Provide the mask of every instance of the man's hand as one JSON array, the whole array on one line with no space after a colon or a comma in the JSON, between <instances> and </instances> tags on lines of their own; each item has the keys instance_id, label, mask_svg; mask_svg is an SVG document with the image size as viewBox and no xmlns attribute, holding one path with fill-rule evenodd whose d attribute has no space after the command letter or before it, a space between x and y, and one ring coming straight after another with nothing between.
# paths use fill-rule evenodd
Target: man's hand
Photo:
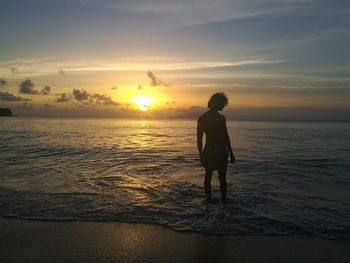
<instances>
[{"instance_id":1,"label":"man's hand","mask_svg":"<svg viewBox=\"0 0 350 263\"><path fill-rule=\"evenodd\" d=\"M232 165L235 161L235 157L232 151L230 154L230 162Z\"/></svg>"}]
</instances>

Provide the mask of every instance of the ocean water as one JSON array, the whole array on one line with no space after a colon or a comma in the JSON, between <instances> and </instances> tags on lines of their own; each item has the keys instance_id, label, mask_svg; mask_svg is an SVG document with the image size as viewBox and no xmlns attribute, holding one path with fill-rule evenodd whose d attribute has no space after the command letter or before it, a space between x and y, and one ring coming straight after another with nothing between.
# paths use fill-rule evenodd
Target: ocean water
<instances>
[{"instance_id":1,"label":"ocean water","mask_svg":"<svg viewBox=\"0 0 350 263\"><path fill-rule=\"evenodd\" d=\"M177 121L98 119L19 118L0 118L0 216L26 219L116 221L159 224L181 231L192 231L215 234L281 235L296 234L309 234L335 239L350 239L350 123L284 122L242 122L228 121L227 125L237 162L229 166L227 175L228 187L228 205L224 210L220 205L219 179L215 173L212 183L212 194L219 204L207 204L204 200L203 180L204 170L200 165L196 145L196 121L182 120Z\"/></svg>"}]
</instances>

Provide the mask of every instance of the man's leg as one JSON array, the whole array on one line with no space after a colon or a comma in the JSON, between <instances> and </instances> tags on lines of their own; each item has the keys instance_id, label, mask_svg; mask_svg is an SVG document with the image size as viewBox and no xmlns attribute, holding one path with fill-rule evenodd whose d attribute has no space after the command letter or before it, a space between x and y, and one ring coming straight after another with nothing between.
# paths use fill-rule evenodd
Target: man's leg
<instances>
[{"instance_id":1,"label":"man's leg","mask_svg":"<svg viewBox=\"0 0 350 263\"><path fill-rule=\"evenodd\" d=\"M211 183L213 171L212 169L206 169L205 174L204 186L205 190L206 196L207 201L210 202L211 200Z\"/></svg>"},{"instance_id":2,"label":"man's leg","mask_svg":"<svg viewBox=\"0 0 350 263\"><path fill-rule=\"evenodd\" d=\"M221 193L222 204L226 204L227 200L227 191L226 176L227 168L226 168L218 171L220 183L220 187Z\"/></svg>"}]
</instances>

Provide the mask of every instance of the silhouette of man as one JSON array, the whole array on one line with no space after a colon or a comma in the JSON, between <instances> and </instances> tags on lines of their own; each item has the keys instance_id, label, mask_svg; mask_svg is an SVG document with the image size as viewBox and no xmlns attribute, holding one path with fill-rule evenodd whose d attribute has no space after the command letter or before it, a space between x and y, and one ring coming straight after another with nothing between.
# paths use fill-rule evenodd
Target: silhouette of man
<instances>
[{"instance_id":1,"label":"silhouette of man","mask_svg":"<svg viewBox=\"0 0 350 263\"><path fill-rule=\"evenodd\" d=\"M228 103L228 97L223 93L215 93L208 102L208 106L209 110L199 117L197 125L197 144L200 157L201 163L205 168L205 176L204 185L207 201L211 202L211 182L213 171L217 170L219 175L221 195L222 204L225 205L227 200L227 191L226 176L228 161L228 155L230 155L230 162L233 163L235 159L232 149L226 125L226 120L224 116L219 113ZM202 143L203 133L206 135L206 142L204 148Z\"/></svg>"}]
</instances>

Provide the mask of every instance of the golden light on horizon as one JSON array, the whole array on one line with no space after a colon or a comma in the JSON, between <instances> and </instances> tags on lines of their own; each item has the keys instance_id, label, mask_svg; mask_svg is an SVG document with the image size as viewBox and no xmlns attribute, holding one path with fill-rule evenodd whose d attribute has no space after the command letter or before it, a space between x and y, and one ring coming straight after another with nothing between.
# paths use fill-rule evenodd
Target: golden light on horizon
<instances>
[{"instance_id":1,"label":"golden light on horizon","mask_svg":"<svg viewBox=\"0 0 350 263\"><path fill-rule=\"evenodd\" d=\"M153 104L154 100L155 99L149 96L144 95L140 95L136 97L135 96L134 101L138 109L142 111L146 111L150 109Z\"/></svg>"}]
</instances>

